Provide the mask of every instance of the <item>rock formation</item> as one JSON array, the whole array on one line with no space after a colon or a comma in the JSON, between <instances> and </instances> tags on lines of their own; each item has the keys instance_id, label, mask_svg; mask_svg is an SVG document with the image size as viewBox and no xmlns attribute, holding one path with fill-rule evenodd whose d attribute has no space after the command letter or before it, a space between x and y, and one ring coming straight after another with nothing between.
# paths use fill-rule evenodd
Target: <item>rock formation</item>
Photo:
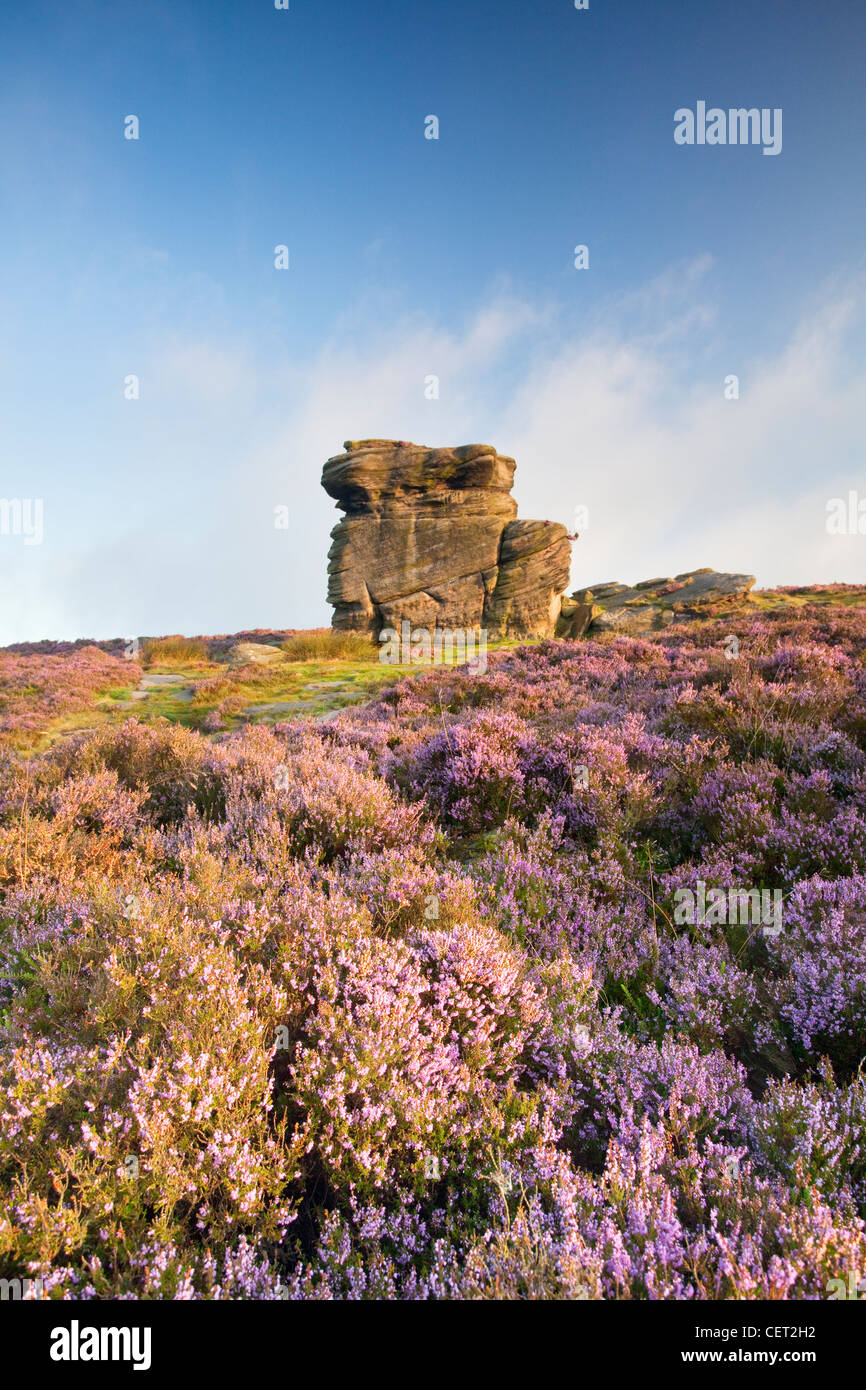
<instances>
[{"instance_id":1,"label":"rock formation","mask_svg":"<svg viewBox=\"0 0 866 1390\"><path fill-rule=\"evenodd\" d=\"M755 582L755 576L719 572L706 568L667 578L647 580L630 587L617 583L604 583L577 590L571 597L562 600L560 618L557 624L557 636L569 638L581 637L586 631L591 636L604 631L640 635L660 630L674 622L702 617L714 617L734 611L742 604Z\"/></svg>"},{"instance_id":2,"label":"rock formation","mask_svg":"<svg viewBox=\"0 0 866 1390\"><path fill-rule=\"evenodd\" d=\"M327 460L321 483L346 516L333 528L329 560L328 600L334 607L333 628L375 634L387 627L399 628L404 619L420 628L487 629L490 636L552 637L560 612L561 595L569 579L570 548L563 525L539 521L518 521L511 489L516 462L488 445L476 444L453 448L430 448L398 440L346 441L344 453Z\"/></svg>"}]
</instances>

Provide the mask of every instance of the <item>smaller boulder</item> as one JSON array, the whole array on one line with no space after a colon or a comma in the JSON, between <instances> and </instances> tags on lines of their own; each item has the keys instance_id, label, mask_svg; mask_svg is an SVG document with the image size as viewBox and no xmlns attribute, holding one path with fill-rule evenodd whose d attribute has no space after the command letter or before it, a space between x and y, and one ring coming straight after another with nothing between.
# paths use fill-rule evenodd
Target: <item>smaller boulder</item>
<instances>
[{"instance_id":1,"label":"smaller boulder","mask_svg":"<svg viewBox=\"0 0 866 1390\"><path fill-rule=\"evenodd\" d=\"M282 648L269 644L246 642L235 644L229 651L230 665L239 666L253 664L267 665L283 658Z\"/></svg>"},{"instance_id":2,"label":"smaller boulder","mask_svg":"<svg viewBox=\"0 0 866 1390\"><path fill-rule=\"evenodd\" d=\"M557 637L567 640L576 640L582 637L586 632L593 620L601 616L604 611L599 604L587 603L580 603L573 599L562 599L562 607L556 630Z\"/></svg>"}]
</instances>

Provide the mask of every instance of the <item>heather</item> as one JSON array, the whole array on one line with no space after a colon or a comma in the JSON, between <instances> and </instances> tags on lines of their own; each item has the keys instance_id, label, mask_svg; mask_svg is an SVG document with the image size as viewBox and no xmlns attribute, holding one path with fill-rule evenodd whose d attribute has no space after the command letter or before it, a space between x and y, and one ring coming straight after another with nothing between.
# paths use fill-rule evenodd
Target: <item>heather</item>
<instances>
[{"instance_id":1,"label":"heather","mask_svg":"<svg viewBox=\"0 0 866 1390\"><path fill-rule=\"evenodd\" d=\"M142 671L135 662L107 652L93 645L87 645L67 654L39 653L19 653L12 650L0 650L0 745L26 747L36 743L53 723L90 709L95 696L136 684Z\"/></svg>"},{"instance_id":2,"label":"heather","mask_svg":"<svg viewBox=\"0 0 866 1390\"><path fill-rule=\"evenodd\" d=\"M866 616L856 608L821 604L732 620L686 623L655 638L543 643L490 654L488 671L434 670L405 677L371 701L318 724L299 719L217 733L137 718L69 736L27 760L8 755L0 765L0 964L3 1040L0 1086L0 1274L40 1278L53 1298L343 1298L824 1299L829 1281L866 1274ZM90 652L6 658L13 693L23 660L72 664L53 684L79 700L127 663ZM779 924L728 909L761 891L783 895ZM715 905L688 920L683 896Z\"/></svg>"}]
</instances>

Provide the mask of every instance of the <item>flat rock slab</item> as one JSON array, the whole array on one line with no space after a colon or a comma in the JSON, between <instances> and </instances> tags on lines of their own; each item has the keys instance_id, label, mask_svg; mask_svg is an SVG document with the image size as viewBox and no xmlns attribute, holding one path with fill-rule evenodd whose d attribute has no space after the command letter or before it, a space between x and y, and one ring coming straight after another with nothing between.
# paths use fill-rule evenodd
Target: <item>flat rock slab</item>
<instances>
[{"instance_id":1,"label":"flat rock slab","mask_svg":"<svg viewBox=\"0 0 866 1390\"><path fill-rule=\"evenodd\" d=\"M301 701L279 701L249 705L239 712L239 718L249 717L258 718L287 713L298 713L311 708L312 701L299 700Z\"/></svg>"},{"instance_id":2,"label":"flat rock slab","mask_svg":"<svg viewBox=\"0 0 866 1390\"><path fill-rule=\"evenodd\" d=\"M346 689L353 683L342 681L334 681L332 682L307 682L300 688L305 691L334 691L342 693Z\"/></svg>"},{"instance_id":3,"label":"flat rock slab","mask_svg":"<svg viewBox=\"0 0 866 1390\"><path fill-rule=\"evenodd\" d=\"M186 702L191 701L193 693L187 682L189 678L175 674L147 674L142 676L139 685L126 700L118 702L117 708L126 708L147 700L154 694L160 691L171 691L177 699Z\"/></svg>"},{"instance_id":4,"label":"flat rock slab","mask_svg":"<svg viewBox=\"0 0 866 1390\"><path fill-rule=\"evenodd\" d=\"M345 441L345 452L328 460L323 471L322 485L348 514L376 512L384 501L394 501L413 508L421 499L445 499L450 492L497 491L509 496L516 466L514 459L497 453L493 446L483 444L438 448L391 440Z\"/></svg>"}]
</instances>

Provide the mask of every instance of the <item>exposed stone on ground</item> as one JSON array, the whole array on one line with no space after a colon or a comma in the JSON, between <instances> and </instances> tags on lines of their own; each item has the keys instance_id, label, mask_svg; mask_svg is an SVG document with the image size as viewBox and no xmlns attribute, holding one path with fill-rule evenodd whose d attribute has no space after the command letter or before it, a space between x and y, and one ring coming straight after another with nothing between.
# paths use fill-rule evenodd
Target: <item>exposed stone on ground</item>
<instances>
[{"instance_id":1,"label":"exposed stone on ground","mask_svg":"<svg viewBox=\"0 0 866 1390\"><path fill-rule=\"evenodd\" d=\"M582 608L594 610L584 629L592 633L608 631L635 635L660 630L676 621L713 616L732 611L742 604L755 582L754 576L719 572L708 567L674 576L643 581L631 587L615 582L605 582L574 591L571 600ZM557 628L557 635L572 636L571 631L565 632L567 600L563 600L563 615Z\"/></svg>"},{"instance_id":2,"label":"exposed stone on ground","mask_svg":"<svg viewBox=\"0 0 866 1390\"><path fill-rule=\"evenodd\" d=\"M567 640L575 640L582 637L595 617L599 616L603 611L600 605L593 603L583 603L573 598L562 598L560 617L556 627L556 635Z\"/></svg>"},{"instance_id":3,"label":"exposed stone on ground","mask_svg":"<svg viewBox=\"0 0 866 1390\"><path fill-rule=\"evenodd\" d=\"M408 620L414 627L486 628L491 636L545 637L553 635L569 573L570 551L564 526L550 522L516 521L517 506L510 494L516 463L489 445L475 444L452 448L431 448L393 440L346 441L344 453L327 460L321 482L346 515L331 532L328 599L334 606L333 628L374 634Z\"/></svg>"},{"instance_id":4,"label":"exposed stone on ground","mask_svg":"<svg viewBox=\"0 0 866 1390\"><path fill-rule=\"evenodd\" d=\"M148 673L142 675L137 688L131 692L128 699L118 702L118 707L123 708L148 699L158 691L171 691L177 700L188 702L192 700L192 691L188 684L188 677L174 673Z\"/></svg>"},{"instance_id":5,"label":"exposed stone on ground","mask_svg":"<svg viewBox=\"0 0 866 1390\"><path fill-rule=\"evenodd\" d=\"M230 665L235 666L254 664L266 665L283 657L282 648L270 644L247 642L242 642L234 645L229 652Z\"/></svg>"},{"instance_id":6,"label":"exposed stone on ground","mask_svg":"<svg viewBox=\"0 0 866 1390\"><path fill-rule=\"evenodd\" d=\"M640 581L632 586L611 580L564 595L571 555L566 529L558 523L518 520L511 490L516 462L485 443L439 449L394 440L371 439L345 442L344 451L326 462L321 483L346 516L333 528L329 560L328 600L334 607L333 628L377 635L386 627L486 629L490 637L544 638L554 635L569 639L606 631L641 635L662 630L674 622L729 612L745 601L755 577L703 569Z\"/></svg>"}]
</instances>

